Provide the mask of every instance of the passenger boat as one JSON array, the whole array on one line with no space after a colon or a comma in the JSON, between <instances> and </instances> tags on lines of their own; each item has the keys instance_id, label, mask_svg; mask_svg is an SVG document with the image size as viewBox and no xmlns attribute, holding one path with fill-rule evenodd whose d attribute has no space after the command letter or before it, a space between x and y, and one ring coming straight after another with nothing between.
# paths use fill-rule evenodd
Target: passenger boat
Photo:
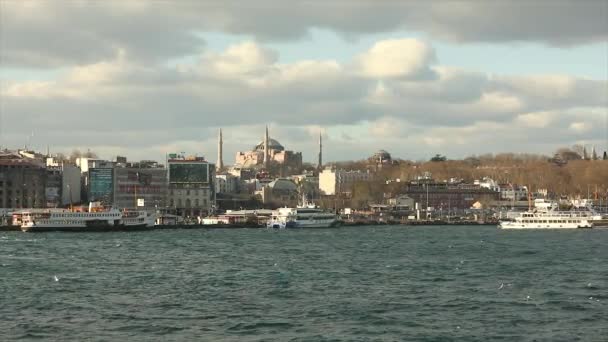
<instances>
[{"instance_id":1,"label":"passenger boat","mask_svg":"<svg viewBox=\"0 0 608 342\"><path fill-rule=\"evenodd\" d=\"M20 213L21 219L21 230L25 232L52 231L95 231L118 230L150 229L154 227L155 215L144 211L119 210L114 208L106 209L90 205L88 211L76 211L68 209L55 209L23 211Z\"/></svg>"},{"instance_id":2,"label":"passenger boat","mask_svg":"<svg viewBox=\"0 0 608 342\"><path fill-rule=\"evenodd\" d=\"M326 211L313 205L304 206L295 208L280 208L273 212L271 218L267 224L267 228L277 228L281 229L288 228L327 228L336 226L338 222L338 218L336 214Z\"/></svg>"},{"instance_id":3,"label":"passenger boat","mask_svg":"<svg viewBox=\"0 0 608 342\"><path fill-rule=\"evenodd\" d=\"M518 213L515 215L510 215L510 219L501 220L498 226L502 229L564 229L593 228L592 218L589 212L585 211L559 211L555 204L541 200L536 200L534 209Z\"/></svg>"}]
</instances>

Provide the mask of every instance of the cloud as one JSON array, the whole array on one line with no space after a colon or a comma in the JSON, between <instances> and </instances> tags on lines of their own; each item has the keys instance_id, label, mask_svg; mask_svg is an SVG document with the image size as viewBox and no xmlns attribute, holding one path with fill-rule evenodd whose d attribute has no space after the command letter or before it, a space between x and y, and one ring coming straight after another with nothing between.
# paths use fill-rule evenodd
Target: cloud
<instances>
[{"instance_id":1,"label":"cloud","mask_svg":"<svg viewBox=\"0 0 608 342\"><path fill-rule=\"evenodd\" d=\"M71 150L72 146L82 144L104 155L119 152L133 158L159 158L169 149L194 150L214 155L217 127L224 127L226 162L238 150L247 150L261 139L264 124L271 123L271 134L289 148L303 151L305 160L314 160L319 129L323 127L327 160L361 159L381 148L387 149L396 157L418 159L431 151L455 157L475 153L510 150L517 151L546 151L581 140L598 141L603 138L607 82L555 75L499 76L441 65L418 64L435 72L436 78L405 78L400 70L397 77L378 78L378 74L361 73L359 58L341 63L334 60L302 60L280 64L278 53L260 43L247 40L217 52L206 51L191 61L183 61L176 65L136 62L120 51L106 60L67 68L58 77L47 80L23 81L5 80L1 90L3 113L2 145L23 146L23 137L35 130L37 142L47 141L57 149ZM406 39L407 44L432 51L428 43ZM377 41L366 53L370 53L386 41Z\"/></svg>"},{"instance_id":2,"label":"cloud","mask_svg":"<svg viewBox=\"0 0 608 342\"><path fill-rule=\"evenodd\" d=\"M429 67L430 64L436 61L435 53L430 45L421 41L414 39L392 39L378 42L367 51L358 57L359 66L363 75L374 78L391 78L416 79L433 77L434 74Z\"/></svg>"},{"instance_id":3,"label":"cloud","mask_svg":"<svg viewBox=\"0 0 608 342\"><path fill-rule=\"evenodd\" d=\"M547 112L537 112L533 113L528 113L519 115L516 119L516 122L521 124L527 127L534 128L543 128L548 126L552 122L553 118L553 113Z\"/></svg>"},{"instance_id":4,"label":"cloud","mask_svg":"<svg viewBox=\"0 0 608 342\"><path fill-rule=\"evenodd\" d=\"M129 58L150 62L161 62L174 58L201 53L205 47L201 32L220 32L251 37L258 41L292 41L306 37L313 28L331 30L349 39L365 35L404 30L423 33L429 38L461 43L476 42L533 42L558 46L568 46L602 42L608 38L607 3L603 1L581 1L562 0L547 2L520 3L468 1L452 2L438 1L424 2L380 2L372 0L359 0L355 2L263 1L245 4L241 1L204 2L186 1L171 2L157 1L114 0L104 1L61 1L30 0L26 1L5 1L1 3L0 58L5 66L52 67L94 63L115 56L118 50L123 50ZM392 70L385 70L376 65L372 70L383 74Z\"/></svg>"},{"instance_id":5,"label":"cloud","mask_svg":"<svg viewBox=\"0 0 608 342\"><path fill-rule=\"evenodd\" d=\"M591 128L591 124L587 122L573 122L569 125L569 129L577 133L583 133L589 131Z\"/></svg>"}]
</instances>

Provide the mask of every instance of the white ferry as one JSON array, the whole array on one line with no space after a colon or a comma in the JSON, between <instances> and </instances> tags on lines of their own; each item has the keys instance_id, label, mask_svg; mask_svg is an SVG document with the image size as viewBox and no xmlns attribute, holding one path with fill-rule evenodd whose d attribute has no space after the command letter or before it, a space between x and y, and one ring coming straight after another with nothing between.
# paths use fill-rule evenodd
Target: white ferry
<instances>
[{"instance_id":1,"label":"white ferry","mask_svg":"<svg viewBox=\"0 0 608 342\"><path fill-rule=\"evenodd\" d=\"M96 207L90 205L88 211L75 211L68 209L57 209L21 211L21 230L25 232L48 231L94 231L138 229L146 229L154 227L155 215L149 213L145 211L123 211L113 208L108 210Z\"/></svg>"},{"instance_id":2,"label":"white ferry","mask_svg":"<svg viewBox=\"0 0 608 342\"><path fill-rule=\"evenodd\" d=\"M280 208L273 212L271 218L267 224L267 228L276 228L280 229L289 228L327 228L336 226L338 222L338 218L336 214L325 211L315 206L309 205L309 206L293 208Z\"/></svg>"},{"instance_id":3,"label":"white ferry","mask_svg":"<svg viewBox=\"0 0 608 342\"><path fill-rule=\"evenodd\" d=\"M558 211L555 203L546 202L543 200L535 200L535 209L524 212L518 213L514 216L510 214L510 219L500 220L499 227L503 229L564 229L593 228L592 218L588 212L582 211Z\"/></svg>"}]
</instances>

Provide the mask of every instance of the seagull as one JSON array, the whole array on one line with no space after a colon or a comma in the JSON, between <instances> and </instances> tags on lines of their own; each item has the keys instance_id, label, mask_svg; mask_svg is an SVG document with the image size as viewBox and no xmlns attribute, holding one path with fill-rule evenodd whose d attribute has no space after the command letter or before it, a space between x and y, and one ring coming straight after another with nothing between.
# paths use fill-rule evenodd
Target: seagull
<instances>
[{"instance_id":1,"label":"seagull","mask_svg":"<svg viewBox=\"0 0 608 342\"><path fill-rule=\"evenodd\" d=\"M54 279L57 283L59 280L59 278L55 275L54 274Z\"/></svg>"},{"instance_id":2,"label":"seagull","mask_svg":"<svg viewBox=\"0 0 608 342\"><path fill-rule=\"evenodd\" d=\"M526 300L527 302L530 298L529 294L526 298Z\"/></svg>"},{"instance_id":3,"label":"seagull","mask_svg":"<svg viewBox=\"0 0 608 342\"><path fill-rule=\"evenodd\" d=\"M500 288L499 286L499 290L503 288L504 287L504 283L501 283Z\"/></svg>"}]
</instances>

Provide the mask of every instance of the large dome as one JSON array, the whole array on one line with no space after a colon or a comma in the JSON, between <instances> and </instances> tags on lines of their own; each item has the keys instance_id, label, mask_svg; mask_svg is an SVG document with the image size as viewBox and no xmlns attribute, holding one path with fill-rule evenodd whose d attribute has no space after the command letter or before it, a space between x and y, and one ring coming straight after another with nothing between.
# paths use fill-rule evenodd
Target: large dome
<instances>
[{"instance_id":1,"label":"large dome","mask_svg":"<svg viewBox=\"0 0 608 342\"><path fill-rule=\"evenodd\" d=\"M268 148L272 150L284 151L284 148L277 140L270 138L269 139ZM263 151L264 149L264 140L257 145L255 146L255 150L259 151Z\"/></svg>"}]
</instances>

